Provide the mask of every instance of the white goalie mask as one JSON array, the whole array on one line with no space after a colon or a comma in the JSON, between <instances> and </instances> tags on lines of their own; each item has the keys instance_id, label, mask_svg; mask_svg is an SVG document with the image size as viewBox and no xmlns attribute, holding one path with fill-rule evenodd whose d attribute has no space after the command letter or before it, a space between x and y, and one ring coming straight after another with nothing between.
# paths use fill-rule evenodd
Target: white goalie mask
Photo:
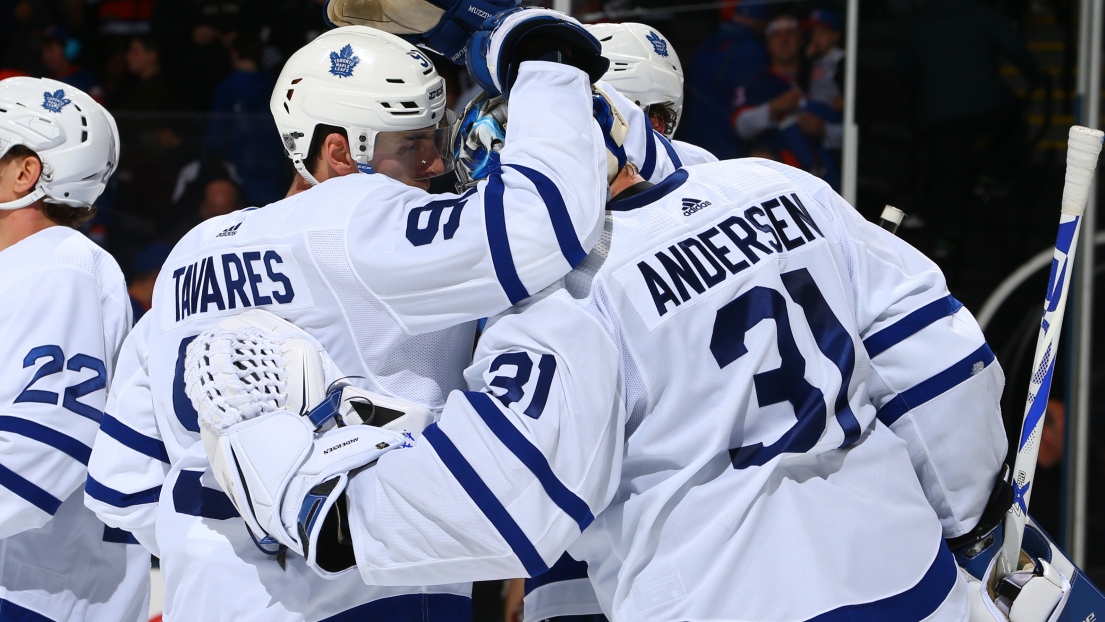
<instances>
[{"instance_id":1,"label":"white goalie mask","mask_svg":"<svg viewBox=\"0 0 1105 622\"><path fill-rule=\"evenodd\" d=\"M670 139L676 130L681 116L684 98L684 74L678 56L668 40L652 27L638 23L626 23L614 24L605 23L585 26L601 43L603 56L610 60L610 67L601 79L633 101L651 116L659 114L664 121L664 135Z\"/></svg>"},{"instance_id":2,"label":"white goalie mask","mask_svg":"<svg viewBox=\"0 0 1105 622\"><path fill-rule=\"evenodd\" d=\"M425 54L399 37L365 26L347 26L326 32L293 54L282 69L270 101L270 107L288 156L301 176L313 185L318 182L309 172L306 160L318 124L325 124L345 128L353 158L360 172L384 174L401 181L429 179L452 170L453 160L449 141L456 118L446 107L445 83Z\"/></svg>"},{"instance_id":3,"label":"white goalie mask","mask_svg":"<svg viewBox=\"0 0 1105 622\"><path fill-rule=\"evenodd\" d=\"M83 91L55 80L24 77L16 77L0 81L0 158L16 145L23 145L36 153L42 163L42 173L33 191L21 199L0 204L0 209L10 210L25 207L39 200L80 209L88 209L104 190L107 180L117 167L120 153L120 138L114 119L103 107Z\"/></svg>"}]
</instances>

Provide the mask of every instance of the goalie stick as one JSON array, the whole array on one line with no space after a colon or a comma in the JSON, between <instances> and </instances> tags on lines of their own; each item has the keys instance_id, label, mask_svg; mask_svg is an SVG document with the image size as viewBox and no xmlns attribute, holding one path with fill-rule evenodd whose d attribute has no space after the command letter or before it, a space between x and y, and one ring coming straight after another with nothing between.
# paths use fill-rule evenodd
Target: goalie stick
<instances>
[{"instance_id":1,"label":"goalie stick","mask_svg":"<svg viewBox=\"0 0 1105 622\"><path fill-rule=\"evenodd\" d=\"M1014 501L1005 518L1005 537L997 558L996 577L999 581L1017 570L1031 489L1036 465L1045 408L1053 376L1060 333L1065 309L1080 223L1087 204L1094 171L1102 147L1103 131L1073 125L1069 133L1065 183L1062 200L1061 216L1030 380L1025 413L1019 438L1013 472Z\"/></svg>"}]
</instances>

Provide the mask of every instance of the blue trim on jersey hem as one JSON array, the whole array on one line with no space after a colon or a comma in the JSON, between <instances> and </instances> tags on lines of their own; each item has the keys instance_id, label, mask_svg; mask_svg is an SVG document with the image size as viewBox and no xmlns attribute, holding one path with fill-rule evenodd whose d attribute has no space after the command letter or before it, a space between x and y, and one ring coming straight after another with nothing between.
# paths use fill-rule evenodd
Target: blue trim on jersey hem
<instances>
[{"instance_id":1,"label":"blue trim on jersey hem","mask_svg":"<svg viewBox=\"0 0 1105 622\"><path fill-rule=\"evenodd\" d=\"M653 135L654 131L649 124L646 116L645 139L645 160L639 168L639 174L646 180L650 180L655 171L656 163L656 149Z\"/></svg>"},{"instance_id":2,"label":"blue trim on jersey hem","mask_svg":"<svg viewBox=\"0 0 1105 622\"><path fill-rule=\"evenodd\" d=\"M505 185L502 180L502 168L491 172L485 191L484 204L486 232L494 269L500 284L513 306L530 296L518 275L511 252L506 226L504 200Z\"/></svg>"},{"instance_id":3,"label":"blue trim on jersey hem","mask_svg":"<svg viewBox=\"0 0 1105 622\"><path fill-rule=\"evenodd\" d=\"M0 485L9 490L51 516L56 513L62 502L45 490L5 466L0 465Z\"/></svg>"},{"instance_id":4,"label":"blue trim on jersey hem","mask_svg":"<svg viewBox=\"0 0 1105 622\"><path fill-rule=\"evenodd\" d=\"M169 465L170 461L164 443L158 439L141 434L105 412L101 422L100 429L106 434L128 448Z\"/></svg>"},{"instance_id":5,"label":"blue trim on jersey hem","mask_svg":"<svg viewBox=\"0 0 1105 622\"><path fill-rule=\"evenodd\" d=\"M131 544L138 545L139 543L131 532L121 529L105 526L102 538L104 542L123 544Z\"/></svg>"},{"instance_id":6,"label":"blue trim on jersey hem","mask_svg":"<svg viewBox=\"0 0 1105 622\"><path fill-rule=\"evenodd\" d=\"M202 471L182 470L179 474L172 493L174 509L177 513L216 520L228 520L241 516L227 495L221 490L206 487L202 485Z\"/></svg>"},{"instance_id":7,"label":"blue trim on jersey hem","mask_svg":"<svg viewBox=\"0 0 1105 622\"><path fill-rule=\"evenodd\" d=\"M962 308L963 304L952 296L950 295L925 305L909 314L897 322L872 335L863 341L869 357L873 358L917 333L940 319L954 314Z\"/></svg>"},{"instance_id":8,"label":"blue trim on jersey hem","mask_svg":"<svg viewBox=\"0 0 1105 622\"><path fill-rule=\"evenodd\" d=\"M867 603L843 606L810 619L806 622L879 622L887 620L898 622L919 622L934 613L948 597L954 587L958 573L954 558L945 543L941 541L935 560L921 580L911 588L894 596Z\"/></svg>"},{"instance_id":9,"label":"blue trim on jersey hem","mask_svg":"<svg viewBox=\"0 0 1105 622\"><path fill-rule=\"evenodd\" d=\"M502 443L532 472L548 495L562 510L576 521L582 533L593 521L594 517L588 505L561 482L553 471L546 458L507 418L487 393L465 391L464 395L480 417Z\"/></svg>"},{"instance_id":10,"label":"blue trim on jersey hem","mask_svg":"<svg viewBox=\"0 0 1105 622\"><path fill-rule=\"evenodd\" d=\"M653 129L653 132L659 140L662 146L663 146L676 169L682 168L683 164L680 159L672 143L662 134Z\"/></svg>"},{"instance_id":11,"label":"blue trim on jersey hem","mask_svg":"<svg viewBox=\"0 0 1105 622\"><path fill-rule=\"evenodd\" d=\"M524 591L527 596L532 592L545 586L557 583L581 579L588 579L588 566L586 562L578 561L565 552L547 572L537 576L525 579L524 586Z\"/></svg>"},{"instance_id":12,"label":"blue trim on jersey hem","mask_svg":"<svg viewBox=\"0 0 1105 622\"><path fill-rule=\"evenodd\" d=\"M427 427L423 432L423 436L430 444L454 477L511 548L531 577L545 572L549 569L535 548L518 524L472 467L445 433L435 423Z\"/></svg>"},{"instance_id":13,"label":"blue trim on jersey hem","mask_svg":"<svg viewBox=\"0 0 1105 622\"><path fill-rule=\"evenodd\" d=\"M688 178L687 169L679 169L659 183L642 192L622 200L616 199L607 205L608 211L630 211L658 201L684 184Z\"/></svg>"},{"instance_id":14,"label":"blue trim on jersey hem","mask_svg":"<svg viewBox=\"0 0 1105 622\"><path fill-rule=\"evenodd\" d=\"M531 168L516 164L503 165L515 169L528 179L535 187L546 206L554 232L562 253L565 258L573 268L583 261L587 254L580 243L562 194L548 177L538 171Z\"/></svg>"},{"instance_id":15,"label":"blue trim on jersey hem","mask_svg":"<svg viewBox=\"0 0 1105 622\"><path fill-rule=\"evenodd\" d=\"M0 622L53 622L50 618L31 610L21 606L7 599L0 599Z\"/></svg>"},{"instance_id":16,"label":"blue trim on jersey hem","mask_svg":"<svg viewBox=\"0 0 1105 622\"><path fill-rule=\"evenodd\" d=\"M122 508L158 502L162 487L158 486L132 493L124 493L111 488L99 482L89 475L86 481L85 490L86 494L96 500L115 507Z\"/></svg>"},{"instance_id":17,"label":"blue trim on jersey hem","mask_svg":"<svg viewBox=\"0 0 1105 622\"><path fill-rule=\"evenodd\" d=\"M432 620L436 622L470 622L472 618L472 606L470 597L454 594L438 593L436 594L405 594L379 599L353 608L322 620L321 622L363 622L367 620Z\"/></svg>"},{"instance_id":18,"label":"blue trim on jersey hem","mask_svg":"<svg viewBox=\"0 0 1105 622\"><path fill-rule=\"evenodd\" d=\"M985 342L980 348L943 371L909 389L898 394L877 411L876 417L888 427L911 410L935 398L968 380L982 369L976 370L976 365L981 363L984 368L992 363L996 357Z\"/></svg>"},{"instance_id":19,"label":"blue trim on jersey hem","mask_svg":"<svg viewBox=\"0 0 1105 622\"><path fill-rule=\"evenodd\" d=\"M0 416L0 431L14 433L50 446L66 454L85 465L87 465L90 458L91 448L74 438L36 422L13 416Z\"/></svg>"}]
</instances>

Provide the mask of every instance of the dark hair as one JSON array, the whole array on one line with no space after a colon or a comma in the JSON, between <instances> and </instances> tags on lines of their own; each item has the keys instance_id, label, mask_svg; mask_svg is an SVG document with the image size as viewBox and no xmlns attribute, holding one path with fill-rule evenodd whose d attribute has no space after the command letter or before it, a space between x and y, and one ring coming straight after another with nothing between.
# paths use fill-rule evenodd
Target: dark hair
<instances>
[{"instance_id":1,"label":"dark hair","mask_svg":"<svg viewBox=\"0 0 1105 622\"><path fill-rule=\"evenodd\" d=\"M321 149L326 138L332 134L339 134L348 140L348 136L346 130L341 127L321 123L316 125L312 139L304 164L307 169L312 175L316 174L322 159Z\"/></svg>"},{"instance_id":2,"label":"dark hair","mask_svg":"<svg viewBox=\"0 0 1105 622\"><path fill-rule=\"evenodd\" d=\"M42 211L52 221L60 225L76 228L93 218L96 213L96 207L82 208L43 202ZM0 160L0 165L5 165L15 160L33 157L41 162L40 156L32 149L20 144L11 147Z\"/></svg>"},{"instance_id":3,"label":"dark hair","mask_svg":"<svg viewBox=\"0 0 1105 622\"><path fill-rule=\"evenodd\" d=\"M263 50L262 42L258 36L246 33L243 33L234 39L231 45L231 49L237 54L240 59L247 59L256 62L259 66L262 62Z\"/></svg>"}]
</instances>

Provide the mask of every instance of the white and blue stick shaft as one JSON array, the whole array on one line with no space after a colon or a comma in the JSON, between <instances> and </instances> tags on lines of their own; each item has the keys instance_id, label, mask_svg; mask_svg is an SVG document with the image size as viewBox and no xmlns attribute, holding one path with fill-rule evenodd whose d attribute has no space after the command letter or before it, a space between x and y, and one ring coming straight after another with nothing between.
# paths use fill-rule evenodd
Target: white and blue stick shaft
<instances>
[{"instance_id":1,"label":"white and blue stick shaft","mask_svg":"<svg viewBox=\"0 0 1105 622\"><path fill-rule=\"evenodd\" d=\"M1069 134L1065 184L1063 193L1061 217L1030 381L1024 417L1018 442L1013 474L1015 500L1005 519L1005 538L997 560L996 579L1000 581L1018 568L1020 549L1037 459L1044 414L1053 375L1080 225L1087 203L1094 171L1102 147L1103 131L1073 125Z\"/></svg>"}]
</instances>

